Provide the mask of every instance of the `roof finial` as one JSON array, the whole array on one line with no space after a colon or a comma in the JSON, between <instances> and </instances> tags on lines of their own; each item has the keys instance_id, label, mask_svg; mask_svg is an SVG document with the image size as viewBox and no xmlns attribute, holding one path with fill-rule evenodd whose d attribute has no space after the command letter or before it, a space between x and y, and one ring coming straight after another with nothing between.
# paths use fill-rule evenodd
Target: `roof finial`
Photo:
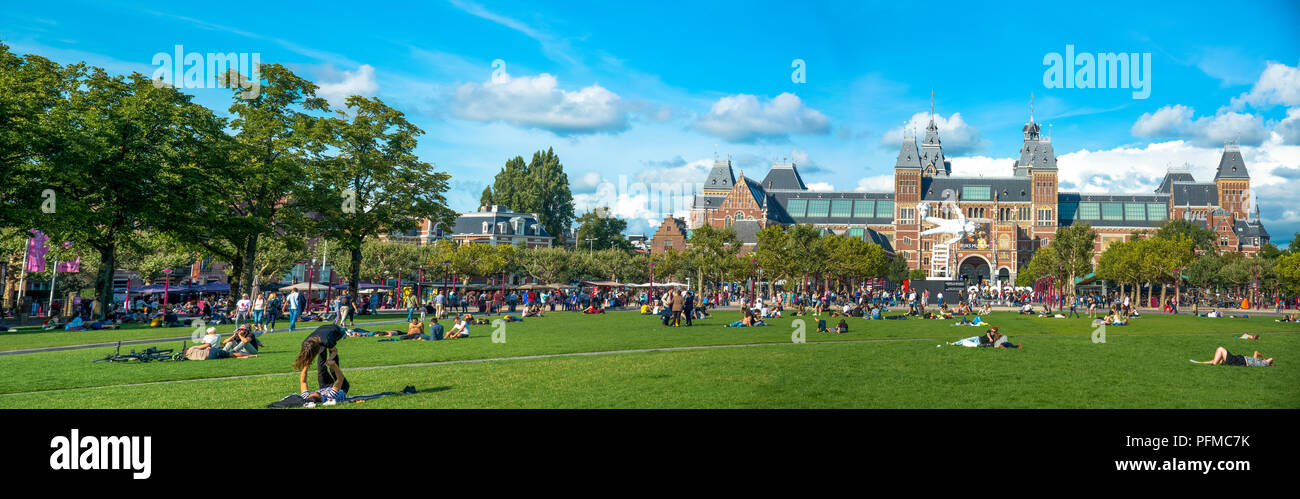
<instances>
[{"instance_id":1,"label":"roof finial","mask_svg":"<svg viewBox=\"0 0 1300 499\"><path fill-rule=\"evenodd\" d=\"M934 115L934 98L935 94L933 90L931 92L931 100L930 113L931 121L933 121Z\"/></svg>"},{"instance_id":2,"label":"roof finial","mask_svg":"<svg viewBox=\"0 0 1300 499\"><path fill-rule=\"evenodd\" d=\"M714 146L715 149L714 154L715 160L719 159L718 146L719 145L715 143Z\"/></svg>"},{"instance_id":3,"label":"roof finial","mask_svg":"<svg viewBox=\"0 0 1300 499\"><path fill-rule=\"evenodd\" d=\"M1033 113L1033 99L1034 97L1032 92L1031 91L1030 112L1030 122L1032 123L1034 122Z\"/></svg>"}]
</instances>

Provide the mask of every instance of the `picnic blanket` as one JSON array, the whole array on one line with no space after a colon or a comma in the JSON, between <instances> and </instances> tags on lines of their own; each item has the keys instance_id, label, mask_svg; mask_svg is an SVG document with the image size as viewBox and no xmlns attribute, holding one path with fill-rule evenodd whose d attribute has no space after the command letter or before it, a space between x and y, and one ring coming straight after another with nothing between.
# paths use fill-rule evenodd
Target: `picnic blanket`
<instances>
[{"instance_id":1,"label":"picnic blanket","mask_svg":"<svg viewBox=\"0 0 1300 499\"><path fill-rule=\"evenodd\" d=\"M295 393L286 396L280 400L267 405L266 408L289 408L314 407L318 404L310 403L299 394ZM363 401L385 397L390 395L407 394L412 394L417 393L416 387L407 385L401 392L382 392L352 396L350 395L345 398L343 403L358 403Z\"/></svg>"}]
</instances>

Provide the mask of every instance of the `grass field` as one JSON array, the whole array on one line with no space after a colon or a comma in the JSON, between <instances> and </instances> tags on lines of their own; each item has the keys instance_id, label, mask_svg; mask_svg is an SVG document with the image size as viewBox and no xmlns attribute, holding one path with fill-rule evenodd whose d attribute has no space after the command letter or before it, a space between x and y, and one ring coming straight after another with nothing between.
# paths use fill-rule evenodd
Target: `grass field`
<instances>
[{"instance_id":1,"label":"grass field","mask_svg":"<svg viewBox=\"0 0 1300 499\"><path fill-rule=\"evenodd\" d=\"M656 319L622 311L591 317L562 312L505 326L505 343L493 343L489 326L477 326L471 339L434 342L380 342L372 338L349 338L340 343L342 365L352 384L352 394L397 390L414 384L422 393L381 398L343 407L424 408L1040 408L1300 408L1300 325L1277 323L1270 317L1223 319L1152 315L1133 320L1131 326L1107 328L1106 343L1093 343L1087 319L1048 319L998 312L989 320L1024 350L977 349L935 345L981 333L985 328L955 327L944 321L850 321L851 333L818 334L809 321L805 344L791 343L791 318L773 320L767 328L724 328L739 313L723 311L688 328L663 328ZM298 389L290 364L305 331L263 335L266 347L258 358L137 364L91 363L113 350L108 347L0 356L0 408L258 408ZM189 335L186 328L75 333L60 332L0 335L0 350L142 338ZM1194 365L1187 359L1208 360L1218 345L1246 355L1257 349L1278 359L1274 368L1244 368ZM1236 340L1242 332L1263 333L1261 340ZM179 348L179 341L158 344L165 348ZM724 348L690 348L720 345L753 345ZM586 355L594 352L646 351Z\"/></svg>"}]
</instances>

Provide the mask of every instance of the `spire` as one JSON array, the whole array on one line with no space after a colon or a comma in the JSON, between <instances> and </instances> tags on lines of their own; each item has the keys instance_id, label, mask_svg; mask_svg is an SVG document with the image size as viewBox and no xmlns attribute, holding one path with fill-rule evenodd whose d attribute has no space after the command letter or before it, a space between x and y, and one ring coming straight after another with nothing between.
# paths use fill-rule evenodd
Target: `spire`
<instances>
[{"instance_id":1,"label":"spire","mask_svg":"<svg viewBox=\"0 0 1300 499\"><path fill-rule=\"evenodd\" d=\"M1034 99L1033 93L1031 93L1031 97L1029 111L1030 109L1029 118L1029 122L1032 123L1034 122L1033 111L1033 97Z\"/></svg>"}]
</instances>

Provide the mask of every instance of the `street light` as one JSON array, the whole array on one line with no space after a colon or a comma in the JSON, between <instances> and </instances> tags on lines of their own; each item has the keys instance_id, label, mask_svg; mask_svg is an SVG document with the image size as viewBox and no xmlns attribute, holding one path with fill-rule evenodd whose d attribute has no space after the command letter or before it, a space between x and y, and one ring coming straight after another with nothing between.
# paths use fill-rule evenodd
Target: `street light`
<instances>
[{"instance_id":1,"label":"street light","mask_svg":"<svg viewBox=\"0 0 1300 499\"><path fill-rule=\"evenodd\" d=\"M654 274L655 263L651 261L650 265L651 281L650 280L651 288L651 300L655 297Z\"/></svg>"}]
</instances>

